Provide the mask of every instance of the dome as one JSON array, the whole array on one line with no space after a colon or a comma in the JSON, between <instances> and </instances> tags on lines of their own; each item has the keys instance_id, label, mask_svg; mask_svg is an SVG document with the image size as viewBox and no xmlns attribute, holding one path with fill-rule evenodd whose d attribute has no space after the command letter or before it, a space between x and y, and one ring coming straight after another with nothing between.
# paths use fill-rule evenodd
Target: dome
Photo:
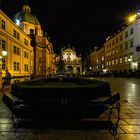
<instances>
[{"instance_id":1,"label":"dome","mask_svg":"<svg viewBox=\"0 0 140 140\"><path fill-rule=\"evenodd\" d=\"M17 13L14 17L14 20L15 24L18 20L18 22L22 22L25 21L36 25L40 25L40 23L35 15L31 14L31 9L28 5L24 5L22 11Z\"/></svg>"}]
</instances>

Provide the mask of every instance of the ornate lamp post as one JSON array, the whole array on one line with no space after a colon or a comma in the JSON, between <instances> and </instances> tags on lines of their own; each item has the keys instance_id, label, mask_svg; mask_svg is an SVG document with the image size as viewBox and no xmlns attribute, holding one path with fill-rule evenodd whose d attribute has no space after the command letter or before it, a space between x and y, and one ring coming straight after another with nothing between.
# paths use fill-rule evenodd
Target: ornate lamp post
<instances>
[{"instance_id":1,"label":"ornate lamp post","mask_svg":"<svg viewBox=\"0 0 140 140\"><path fill-rule=\"evenodd\" d=\"M6 56L7 56L7 51L6 50L2 50L0 56L0 90L2 87L2 58Z\"/></svg>"}]
</instances>

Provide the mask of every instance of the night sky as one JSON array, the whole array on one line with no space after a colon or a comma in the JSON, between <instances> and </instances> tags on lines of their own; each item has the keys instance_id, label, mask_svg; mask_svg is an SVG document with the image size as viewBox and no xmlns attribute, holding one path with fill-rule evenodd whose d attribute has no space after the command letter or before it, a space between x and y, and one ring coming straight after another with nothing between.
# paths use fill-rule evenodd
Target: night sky
<instances>
[{"instance_id":1,"label":"night sky","mask_svg":"<svg viewBox=\"0 0 140 140\"><path fill-rule=\"evenodd\" d=\"M125 20L126 16L130 13L134 12L140 8L140 1L138 0L81 0L28 0L28 3L32 10L32 14L36 15L41 24L43 31L46 31L49 36L51 37L51 41L53 44L55 52L58 53L60 48L71 44L71 46L75 47L78 53L87 52L95 46L100 46L104 42L106 37L110 35L122 26ZM1 7L4 12L12 19L17 12L21 10L22 6L26 0L11 0L13 1L5 0L1 0Z\"/></svg>"}]
</instances>

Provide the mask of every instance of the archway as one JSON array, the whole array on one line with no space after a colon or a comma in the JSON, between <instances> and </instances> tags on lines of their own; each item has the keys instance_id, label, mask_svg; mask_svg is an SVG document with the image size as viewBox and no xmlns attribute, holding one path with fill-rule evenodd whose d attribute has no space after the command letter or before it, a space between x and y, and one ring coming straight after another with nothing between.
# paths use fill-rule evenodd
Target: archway
<instances>
[{"instance_id":1,"label":"archway","mask_svg":"<svg viewBox=\"0 0 140 140\"><path fill-rule=\"evenodd\" d=\"M73 67L71 66L67 66L67 77L73 77L74 73L73 71Z\"/></svg>"}]
</instances>

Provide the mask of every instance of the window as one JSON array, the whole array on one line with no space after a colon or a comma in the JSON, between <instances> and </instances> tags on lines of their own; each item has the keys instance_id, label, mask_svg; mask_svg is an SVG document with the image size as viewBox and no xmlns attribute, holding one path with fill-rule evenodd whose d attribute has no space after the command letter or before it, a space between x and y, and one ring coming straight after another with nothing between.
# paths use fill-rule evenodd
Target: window
<instances>
[{"instance_id":1,"label":"window","mask_svg":"<svg viewBox=\"0 0 140 140\"><path fill-rule=\"evenodd\" d=\"M19 41L19 33L17 31L17 38Z\"/></svg>"},{"instance_id":2,"label":"window","mask_svg":"<svg viewBox=\"0 0 140 140\"><path fill-rule=\"evenodd\" d=\"M111 61L109 61L109 67L111 65Z\"/></svg>"},{"instance_id":3,"label":"window","mask_svg":"<svg viewBox=\"0 0 140 140\"><path fill-rule=\"evenodd\" d=\"M6 68L6 58L2 58L2 70L5 70Z\"/></svg>"},{"instance_id":4,"label":"window","mask_svg":"<svg viewBox=\"0 0 140 140\"><path fill-rule=\"evenodd\" d=\"M16 39L16 31L14 29L13 34Z\"/></svg>"},{"instance_id":5,"label":"window","mask_svg":"<svg viewBox=\"0 0 140 140\"><path fill-rule=\"evenodd\" d=\"M27 58L28 58L28 52L24 51L24 57Z\"/></svg>"},{"instance_id":6,"label":"window","mask_svg":"<svg viewBox=\"0 0 140 140\"><path fill-rule=\"evenodd\" d=\"M2 40L2 49L5 50L6 50L6 41L4 40Z\"/></svg>"},{"instance_id":7,"label":"window","mask_svg":"<svg viewBox=\"0 0 140 140\"><path fill-rule=\"evenodd\" d=\"M14 71L19 71L19 63L18 62L14 62Z\"/></svg>"},{"instance_id":8,"label":"window","mask_svg":"<svg viewBox=\"0 0 140 140\"><path fill-rule=\"evenodd\" d=\"M100 67L97 65L96 68L97 69Z\"/></svg>"},{"instance_id":9,"label":"window","mask_svg":"<svg viewBox=\"0 0 140 140\"><path fill-rule=\"evenodd\" d=\"M133 40L134 39L130 40L130 47L133 47Z\"/></svg>"},{"instance_id":10,"label":"window","mask_svg":"<svg viewBox=\"0 0 140 140\"><path fill-rule=\"evenodd\" d=\"M13 52L15 55L16 53L16 47L14 45Z\"/></svg>"},{"instance_id":11,"label":"window","mask_svg":"<svg viewBox=\"0 0 140 140\"><path fill-rule=\"evenodd\" d=\"M17 48L17 55L19 55L19 48Z\"/></svg>"},{"instance_id":12,"label":"window","mask_svg":"<svg viewBox=\"0 0 140 140\"><path fill-rule=\"evenodd\" d=\"M112 65L114 65L114 60L112 60Z\"/></svg>"},{"instance_id":13,"label":"window","mask_svg":"<svg viewBox=\"0 0 140 140\"><path fill-rule=\"evenodd\" d=\"M13 53L17 55L20 55L20 49L18 47L14 46L13 47Z\"/></svg>"},{"instance_id":14,"label":"window","mask_svg":"<svg viewBox=\"0 0 140 140\"><path fill-rule=\"evenodd\" d=\"M122 63L122 57L120 57L120 63Z\"/></svg>"},{"instance_id":15,"label":"window","mask_svg":"<svg viewBox=\"0 0 140 140\"><path fill-rule=\"evenodd\" d=\"M13 36L19 40L20 38L20 37L19 33L15 30L13 30Z\"/></svg>"},{"instance_id":16,"label":"window","mask_svg":"<svg viewBox=\"0 0 140 140\"><path fill-rule=\"evenodd\" d=\"M106 64L108 67L108 60Z\"/></svg>"},{"instance_id":17,"label":"window","mask_svg":"<svg viewBox=\"0 0 140 140\"><path fill-rule=\"evenodd\" d=\"M14 71L16 71L16 62L14 62Z\"/></svg>"},{"instance_id":18,"label":"window","mask_svg":"<svg viewBox=\"0 0 140 140\"><path fill-rule=\"evenodd\" d=\"M128 36L128 31L126 31L125 34L125 38L129 37Z\"/></svg>"},{"instance_id":19,"label":"window","mask_svg":"<svg viewBox=\"0 0 140 140\"><path fill-rule=\"evenodd\" d=\"M6 30L5 29L5 21L2 20L2 29Z\"/></svg>"},{"instance_id":20,"label":"window","mask_svg":"<svg viewBox=\"0 0 140 140\"><path fill-rule=\"evenodd\" d=\"M26 71L27 73L28 69L28 64L24 64L24 71Z\"/></svg>"},{"instance_id":21,"label":"window","mask_svg":"<svg viewBox=\"0 0 140 140\"><path fill-rule=\"evenodd\" d=\"M125 49L128 49L128 42L129 41L125 42Z\"/></svg>"},{"instance_id":22,"label":"window","mask_svg":"<svg viewBox=\"0 0 140 140\"><path fill-rule=\"evenodd\" d=\"M131 28L130 31L130 35L134 34L133 33L133 28Z\"/></svg>"},{"instance_id":23,"label":"window","mask_svg":"<svg viewBox=\"0 0 140 140\"><path fill-rule=\"evenodd\" d=\"M24 43L27 47L28 45L28 40L26 39L24 39Z\"/></svg>"},{"instance_id":24,"label":"window","mask_svg":"<svg viewBox=\"0 0 140 140\"><path fill-rule=\"evenodd\" d=\"M108 57L108 51L106 56Z\"/></svg>"},{"instance_id":25,"label":"window","mask_svg":"<svg viewBox=\"0 0 140 140\"><path fill-rule=\"evenodd\" d=\"M104 56L102 56L102 61L104 61Z\"/></svg>"},{"instance_id":26,"label":"window","mask_svg":"<svg viewBox=\"0 0 140 140\"><path fill-rule=\"evenodd\" d=\"M128 58L129 57L125 56L125 62L128 62Z\"/></svg>"},{"instance_id":27,"label":"window","mask_svg":"<svg viewBox=\"0 0 140 140\"><path fill-rule=\"evenodd\" d=\"M102 68L104 68L104 64L102 64Z\"/></svg>"}]
</instances>

